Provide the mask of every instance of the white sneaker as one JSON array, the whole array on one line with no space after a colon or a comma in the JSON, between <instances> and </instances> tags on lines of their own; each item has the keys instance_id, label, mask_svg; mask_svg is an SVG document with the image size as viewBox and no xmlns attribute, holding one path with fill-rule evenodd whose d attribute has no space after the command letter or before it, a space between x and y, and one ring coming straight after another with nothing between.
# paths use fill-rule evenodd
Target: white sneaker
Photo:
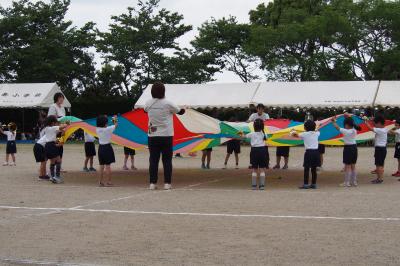
<instances>
[{"instance_id":1,"label":"white sneaker","mask_svg":"<svg viewBox=\"0 0 400 266\"><path fill-rule=\"evenodd\" d=\"M343 187L350 187L350 184L348 183L342 183L338 186Z\"/></svg>"},{"instance_id":2,"label":"white sneaker","mask_svg":"<svg viewBox=\"0 0 400 266\"><path fill-rule=\"evenodd\" d=\"M149 187L150 190L156 190L157 188L156 184L151 183Z\"/></svg>"},{"instance_id":3,"label":"white sneaker","mask_svg":"<svg viewBox=\"0 0 400 266\"><path fill-rule=\"evenodd\" d=\"M164 190L171 190L172 186L171 188L171 184L166 184L168 183L164 184Z\"/></svg>"},{"instance_id":4,"label":"white sneaker","mask_svg":"<svg viewBox=\"0 0 400 266\"><path fill-rule=\"evenodd\" d=\"M9 162L9 166L16 166L16 163L14 162L10 163Z\"/></svg>"},{"instance_id":5,"label":"white sneaker","mask_svg":"<svg viewBox=\"0 0 400 266\"><path fill-rule=\"evenodd\" d=\"M56 177L58 176L52 178L52 182L55 184L60 184L64 182L62 178L60 177Z\"/></svg>"},{"instance_id":6,"label":"white sneaker","mask_svg":"<svg viewBox=\"0 0 400 266\"><path fill-rule=\"evenodd\" d=\"M355 182L352 182L351 186L356 187L358 186L358 182L357 181L353 181Z\"/></svg>"},{"instance_id":7,"label":"white sneaker","mask_svg":"<svg viewBox=\"0 0 400 266\"><path fill-rule=\"evenodd\" d=\"M10 165L7 163L9 162L5 162L1 165L6 166Z\"/></svg>"}]
</instances>

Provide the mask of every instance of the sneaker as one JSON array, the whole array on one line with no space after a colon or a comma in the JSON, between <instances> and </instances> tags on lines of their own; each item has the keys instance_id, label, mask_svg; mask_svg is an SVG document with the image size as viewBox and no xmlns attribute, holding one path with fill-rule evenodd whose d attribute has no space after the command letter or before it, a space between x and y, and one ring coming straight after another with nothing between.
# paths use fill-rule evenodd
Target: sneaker
<instances>
[{"instance_id":1,"label":"sneaker","mask_svg":"<svg viewBox=\"0 0 400 266\"><path fill-rule=\"evenodd\" d=\"M357 187L358 186L358 182L356 181L354 182L352 182L351 185L353 187Z\"/></svg>"},{"instance_id":2,"label":"sneaker","mask_svg":"<svg viewBox=\"0 0 400 266\"><path fill-rule=\"evenodd\" d=\"M131 170L138 170L136 167L132 166L131 165Z\"/></svg>"},{"instance_id":3,"label":"sneaker","mask_svg":"<svg viewBox=\"0 0 400 266\"><path fill-rule=\"evenodd\" d=\"M39 176L39 180L46 180L46 181L50 179L50 177L46 175L44 176Z\"/></svg>"},{"instance_id":4,"label":"sneaker","mask_svg":"<svg viewBox=\"0 0 400 266\"><path fill-rule=\"evenodd\" d=\"M94 172L98 171L94 168L92 167L91 167L90 166L89 171Z\"/></svg>"},{"instance_id":5,"label":"sneaker","mask_svg":"<svg viewBox=\"0 0 400 266\"><path fill-rule=\"evenodd\" d=\"M207 164L206 169L210 170L208 169L211 169L209 164L208 166Z\"/></svg>"},{"instance_id":6,"label":"sneaker","mask_svg":"<svg viewBox=\"0 0 400 266\"><path fill-rule=\"evenodd\" d=\"M265 190L265 186L264 185L260 185L259 188L259 190Z\"/></svg>"},{"instance_id":7,"label":"sneaker","mask_svg":"<svg viewBox=\"0 0 400 266\"><path fill-rule=\"evenodd\" d=\"M130 169L126 166L122 166L124 167L121 169L125 170L129 170Z\"/></svg>"},{"instance_id":8,"label":"sneaker","mask_svg":"<svg viewBox=\"0 0 400 266\"><path fill-rule=\"evenodd\" d=\"M288 169L288 165L286 165L281 169L283 170L287 170Z\"/></svg>"},{"instance_id":9,"label":"sneaker","mask_svg":"<svg viewBox=\"0 0 400 266\"><path fill-rule=\"evenodd\" d=\"M16 163L14 162L10 163L9 162L9 166L16 166Z\"/></svg>"},{"instance_id":10,"label":"sneaker","mask_svg":"<svg viewBox=\"0 0 400 266\"><path fill-rule=\"evenodd\" d=\"M310 185L305 184L301 186L300 185L299 189L310 189Z\"/></svg>"},{"instance_id":11,"label":"sneaker","mask_svg":"<svg viewBox=\"0 0 400 266\"><path fill-rule=\"evenodd\" d=\"M311 189L317 189L317 185L315 184L313 184L308 187Z\"/></svg>"},{"instance_id":12,"label":"sneaker","mask_svg":"<svg viewBox=\"0 0 400 266\"><path fill-rule=\"evenodd\" d=\"M280 166L278 165L276 165L272 168L275 170L280 169Z\"/></svg>"},{"instance_id":13,"label":"sneaker","mask_svg":"<svg viewBox=\"0 0 400 266\"><path fill-rule=\"evenodd\" d=\"M85 172L89 172L90 170L86 167L84 167L83 170Z\"/></svg>"},{"instance_id":14,"label":"sneaker","mask_svg":"<svg viewBox=\"0 0 400 266\"><path fill-rule=\"evenodd\" d=\"M400 172L397 172L395 176L394 174L395 177L400 177Z\"/></svg>"},{"instance_id":15,"label":"sneaker","mask_svg":"<svg viewBox=\"0 0 400 266\"><path fill-rule=\"evenodd\" d=\"M7 163L9 162L5 162L1 165L6 166L10 165Z\"/></svg>"},{"instance_id":16,"label":"sneaker","mask_svg":"<svg viewBox=\"0 0 400 266\"><path fill-rule=\"evenodd\" d=\"M63 177L56 176L55 178L54 176L52 182L55 184L60 184L64 182L62 178Z\"/></svg>"},{"instance_id":17,"label":"sneaker","mask_svg":"<svg viewBox=\"0 0 400 266\"><path fill-rule=\"evenodd\" d=\"M205 165L203 163L201 166L201 169L207 169Z\"/></svg>"},{"instance_id":18,"label":"sneaker","mask_svg":"<svg viewBox=\"0 0 400 266\"><path fill-rule=\"evenodd\" d=\"M157 188L156 184L151 183L149 187L150 190L156 190Z\"/></svg>"},{"instance_id":19,"label":"sneaker","mask_svg":"<svg viewBox=\"0 0 400 266\"><path fill-rule=\"evenodd\" d=\"M343 187L350 187L350 184L348 183L342 183L338 186Z\"/></svg>"},{"instance_id":20,"label":"sneaker","mask_svg":"<svg viewBox=\"0 0 400 266\"><path fill-rule=\"evenodd\" d=\"M168 183L164 184L164 190L171 190L172 188L171 184L166 184Z\"/></svg>"},{"instance_id":21,"label":"sneaker","mask_svg":"<svg viewBox=\"0 0 400 266\"><path fill-rule=\"evenodd\" d=\"M373 184L379 184L383 183L383 180L379 179L375 179L370 182Z\"/></svg>"},{"instance_id":22,"label":"sneaker","mask_svg":"<svg viewBox=\"0 0 400 266\"><path fill-rule=\"evenodd\" d=\"M252 185L252 190L257 190L257 185Z\"/></svg>"}]
</instances>

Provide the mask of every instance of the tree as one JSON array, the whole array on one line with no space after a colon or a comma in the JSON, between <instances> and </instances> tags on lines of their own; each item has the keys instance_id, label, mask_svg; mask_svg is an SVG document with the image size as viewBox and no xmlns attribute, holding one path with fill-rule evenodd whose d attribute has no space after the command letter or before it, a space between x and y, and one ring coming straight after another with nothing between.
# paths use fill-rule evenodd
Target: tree
<instances>
[{"instance_id":1,"label":"tree","mask_svg":"<svg viewBox=\"0 0 400 266\"><path fill-rule=\"evenodd\" d=\"M68 96L74 98L84 86L84 82L87 78L94 75L94 69L92 55L87 51L93 44L96 36L93 23L88 23L81 28L73 27L71 21L66 21L65 17L70 1L66 0L53 0L48 4L42 1L33 3L27 0L14 1L10 8L0 8L0 81L7 82L57 82Z\"/></svg>"},{"instance_id":2,"label":"tree","mask_svg":"<svg viewBox=\"0 0 400 266\"><path fill-rule=\"evenodd\" d=\"M239 24L235 17L230 16L230 17L217 20L213 18L209 21L204 23L199 29L199 34L192 43L196 50L203 53L209 54L215 57L216 62L220 67L221 69L225 69L234 73L244 82L250 82L260 77L254 72L258 70L260 65L256 57L250 55L244 50L244 46L248 40L250 35L250 26L247 24Z\"/></svg>"},{"instance_id":3,"label":"tree","mask_svg":"<svg viewBox=\"0 0 400 266\"><path fill-rule=\"evenodd\" d=\"M157 11L159 0L149 0L145 2L140 0L138 4L138 8L128 8L128 12L119 16L113 16L109 31L103 33L99 33L100 37L97 47L99 52L101 52L106 62L114 62L123 68L123 87L127 96L138 96L133 94L141 93L145 86L155 80L161 79L161 73L166 65L168 58L164 53L173 53L180 50L176 40L187 32L193 28L182 23L183 16L177 13L173 13L164 9Z\"/></svg>"}]
</instances>

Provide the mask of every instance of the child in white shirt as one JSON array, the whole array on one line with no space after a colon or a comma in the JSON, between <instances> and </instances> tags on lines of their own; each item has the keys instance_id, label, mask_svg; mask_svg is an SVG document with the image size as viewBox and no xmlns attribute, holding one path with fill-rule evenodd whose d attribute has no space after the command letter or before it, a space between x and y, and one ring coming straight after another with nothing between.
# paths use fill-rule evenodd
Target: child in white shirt
<instances>
[{"instance_id":1,"label":"child in white shirt","mask_svg":"<svg viewBox=\"0 0 400 266\"><path fill-rule=\"evenodd\" d=\"M15 123L12 122L7 125L8 130L4 131L3 130L1 126L0 129L0 133L1 133L7 136L6 153L6 159L2 166L5 166L9 165L12 166L16 166L16 162L15 155L17 153L16 142L16 130L17 128ZM13 162L9 164L9 157L11 156Z\"/></svg>"},{"instance_id":2,"label":"child in white shirt","mask_svg":"<svg viewBox=\"0 0 400 266\"><path fill-rule=\"evenodd\" d=\"M340 186L345 187L357 186L356 166L358 155L357 143L356 142L357 130L361 130L359 126L355 125L354 121L351 117L347 116L344 120L344 128L339 127L339 126L336 122L336 118L332 118L333 125L343 136L344 147L343 152L343 164L345 165L344 172L345 174L344 183Z\"/></svg>"},{"instance_id":3,"label":"child in white shirt","mask_svg":"<svg viewBox=\"0 0 400 266\"><path fill-rule=\"evenodd\" d=\"M265 142L267 138L264 131L264 121L261 119L256 119L254 122L254 132L247 134L245 137L250 140L251 146L250 159L252 171L252 189L255 190L257 189L257 178L259 175L259 187L258 185L259 190L265 190L265 184L267 164L267 150Z\"/></svg>"},{"instance_id":4,"label":"child in white shirt","mask_svg":"<svg viewBox=\"0 0 400 266\"><path fill-rule=\"evenodd\" d=\"M108 116L102 115L97 118L96 124L97 124L96 132L99 140L98 157L100 168L100 173L99 184L101 187L108 186L114 186L111 182L111 164L115 162L115 156L114 151L111 144L111 139L112 135L118 124L116 115L115 117L114 115L113 122L114 125L108 126ZM104 183L104 176L107 176L107 183Z\"/></svg>"},{"instance_id":5,"label":"child in white shirt","mask_svg":"<svg viewBox=\"0 0 400 266\"><path fill-rule=\"evenodd\" d=\"M371 181L372 184L380 184L383 182L384 166L385 161L387 153L387 139L389 130L385 126L385 120L383 116L380 115L374 118L374 127L371 126L366 119L365 123L368 128L375 133L375 151L374 155L375 159L376 171L377 178Z\"/></svg>"},{"instance_id":6,"label":"child in white shirt","mask_svg":"<svg viewBox=\"0 0 400 266\"><path fill-rule=\"evenodd\" d=\"M292 132L291 135L303 139L304 143L305 150L303 166L304 168L304 182L300 189L316 189L317 187L316 182L317 184L317 167L319 167L321 162L320 159L320 154L318 148L320 132L316 130L316 123L311 120L307 120L304 125L305 132L299 134L295 132ZM311 185L309 185L309 173L311 169L312 181Z\"/></svg>"},{"instance_id":7,"label":"child in white shirt","mask_svg":"<svg viewBox=\"0 0 400 266\"><path fill-rule=\"evenodd\" d=\"M84 164L83 171L88 172L95 172L96 170L93 166L93 160L95 155L96 157L95 141L95 137L86 132L84 132L84 141L85 159ZM90 168L88 168L88 162L90 166Z\"/></svg>"}]
</instances>

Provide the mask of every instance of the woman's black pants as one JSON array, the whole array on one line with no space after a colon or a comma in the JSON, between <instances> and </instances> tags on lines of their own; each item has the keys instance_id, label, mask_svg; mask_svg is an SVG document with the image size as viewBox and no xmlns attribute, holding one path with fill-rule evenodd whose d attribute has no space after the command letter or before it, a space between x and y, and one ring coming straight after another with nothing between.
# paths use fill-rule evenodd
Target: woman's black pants
<instances>
[{"instance_id":1,"label":"woman's black pants","mask_svg":"<svg viewBox=\"0 0 400 266\"><path fill-rule=\"evenodd\" d=\"M162 160L164 171L164 183L171 184L172 174L172 169L173 147L173 137L149 137L148 140L149 151L150 153L149 163L150 183L156 184L158 181L158 168L161 154L162 156Z\"/></svg>"}]
</instances>

